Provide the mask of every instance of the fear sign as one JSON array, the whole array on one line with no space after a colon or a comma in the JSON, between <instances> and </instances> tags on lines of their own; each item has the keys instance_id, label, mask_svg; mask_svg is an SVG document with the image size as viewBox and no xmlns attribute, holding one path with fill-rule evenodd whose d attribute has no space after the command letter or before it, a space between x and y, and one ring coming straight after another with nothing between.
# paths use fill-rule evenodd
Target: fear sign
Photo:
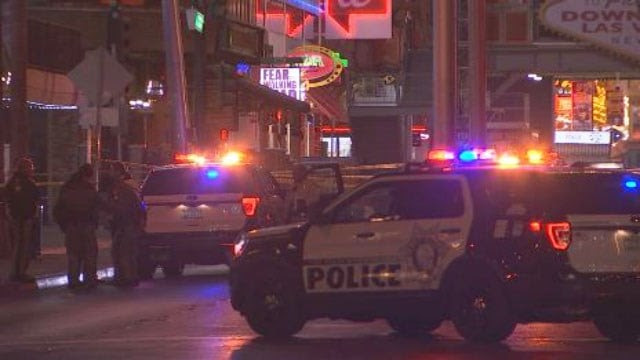
<instances>
[{"instance_id":1,"label":"fear sign","mask_svg":"<svg viewBox=\"0 0 640 360\"><path fill-rule=\"evenodd\" d=\"M383 39L391 37L391 0L327 0L326 5L327 23L326 38L373 39Z\"/></svg>"}]
</instances>

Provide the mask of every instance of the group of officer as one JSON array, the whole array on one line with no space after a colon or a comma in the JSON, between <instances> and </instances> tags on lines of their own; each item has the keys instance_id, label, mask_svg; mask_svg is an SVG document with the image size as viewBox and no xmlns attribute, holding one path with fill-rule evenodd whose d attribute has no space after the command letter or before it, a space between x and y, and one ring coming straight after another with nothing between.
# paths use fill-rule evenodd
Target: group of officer
<instances>
[{"instance_id":1,"label":"group of officer","mask_svg":"<svg viewBox=\"0 0 640 360\"><path fill-rule=\"evenodd\" d=\"M94 180L94 167L89 164L82 165L63 185L53 211L53 217L64 233L68 264L68 288L73 289L92 289L98 285L97 272L97 260L98 250L96 234L100 217L106 214L112 237L112 255L114 266L114 276L113 285L124 287L138 286L137 255L138 239L144 230L145 211L136 186L132 182L131 177L121 162L108 163L107 171L101 172L102 182L99 190ZM27 274L30 256L29 247L34 238L34 233L40 199L34 176L34 164L29 158L21 158L16 165L16 170L5 188L13 252L12 266L10 280L20 282L33 282L34 278Z\"/></svg>"},{"instance_id":2,"label":"group of officer","mask_svg":"<svg viewBox=\"0 0 640 360\"><path fill-rule=\"evenodd\" d=\"M53 210L53 217L64 233L68 262L68 285L69 289L88 288L95 288L99 282L97 278L97 260L98 250L96 233L101 215L107 215L112 238L112 256L114 267L114 285L125 287L137 286L139 281L137 260L138 254L138 240L143 233L146 219L145 209L138 192L138 188L122 162L110 162L101 175L100 187L94 181L95 175L93 166L89 164L82 165L63 185ZM7 184L5 191L13 249L11 280L21 282L33 282L34 278L27 274L30 256L29 246L34 241L40 196L34 177L34 164L29 158L18 159L15 172ZM305 220L309 215L310 209L322 192L319 186L308 177L308 169L301 165L293 168L294 185L286 200L288 222Z\"/></svg>"}]
</instances>

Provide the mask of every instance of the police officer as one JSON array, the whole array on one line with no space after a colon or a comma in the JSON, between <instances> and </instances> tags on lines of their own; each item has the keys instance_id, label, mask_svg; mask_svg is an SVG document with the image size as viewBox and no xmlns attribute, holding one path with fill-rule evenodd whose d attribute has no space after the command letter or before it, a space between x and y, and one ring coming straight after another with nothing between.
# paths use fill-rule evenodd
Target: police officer
<instances>
[{"instance_id":1,"label":"police officer","mask_svg":"<svg viewBox=\"0 0 640 360\"><path fill-rule=\"evenodd\" d=\"M34 240L37 217L40 200L40 195L34 180L34 166L32 161L28 158L20 158L16 164L16 171L6 185L6 192L13 250L12 255L12 265L10 277L11 281L28 282L33 282L34 278L26 274L29 263L31 247Z\"/></svg>"},{"instance_id":2,"label":"police officer","mask_svg":"<svg viewBox=\"0 0 640 360\"><path fill-rule=\"evenodd\" d=\"M136 190L130 181L130 177L122 163L115 163L113 168L115 181L109 197L110 208L113 213L112 228L112 255L114 266L114 285L126 287L129 286L137 286L139 281L137 269L138 269L137 259L138 241L144 229L145 215L145 211L141 201Z\"/></svg>"},{"instance_id":3,"label":"police officer","mask_svg":"<svg viewBox=\"0 0 640 360\"><path fill-rule=\"evenodd\" d=\"M90 290L98 285L97 276L97 256L98 252L96 234L99 210L105 206L99 197L93 179L94 168L89 164L85 164L63 185L57 202L54 208L54 218L65 234L65 243L68 259L68 288L75 289L83 286ZM79 281L81 272L83 276L83 282Z\"/></svg>"},{"instance_id":4,"label":"police officer","mask_svg":"<svg viewBox=\"0 0 640 360\"><path fill-rule=\"evenodd\" d=\"M294 183L291 192L288 194L286 202L287 212L287 217L288 221L298 221L307 219L309 212L318 201L322 193L321 187L314 181L308 177L309 171L303 164L296 164L292 171L293 179Z\"/></svg>"}]
</instances>

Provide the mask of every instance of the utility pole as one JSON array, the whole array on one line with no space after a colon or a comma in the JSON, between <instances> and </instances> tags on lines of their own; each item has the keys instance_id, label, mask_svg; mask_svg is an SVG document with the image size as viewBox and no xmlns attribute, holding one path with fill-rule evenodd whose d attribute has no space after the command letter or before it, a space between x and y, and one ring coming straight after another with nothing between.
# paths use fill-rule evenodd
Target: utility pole
<instances>
[{"instance_id":1,"label":"utility pole","mask_svg":"<svg viewBox=\"0 0 640 360\"><path fill-rule=\"evenodd\" d=\"M6 46L6 71L11 73L11 81L9 85L9 115L8 124L5 128L4 141L10 144L10 163L4 165L10 167L17 158L28 155L29 151L29 122L27 110L26 85L27 41L27 2L22 0L5 0L0 3L2 8L0 22L2 29L3 42Z\"/></svg>"},{"instance_id":2,"label":"utility pole","mask_svg":"<svg viewBox=\"0 0 640 360\"><path fill-rule=\"evenodd\" d=\"M433 0L434 35L433 88L433 105L434 111L432 148L446 149L454 144L453 131L456 117L457 89L457 23L457 0Z\"/></svg>"},{"instance_id":3,"label":"utility pole","mask_svg":"<svg viewBox=\"0 0 640 360\"><path fill-rule=\"evenodd\" d=\"M166 71L168 83L168 94L169 96L172 116L174 123L174 136L173 143L174 151L185 153L187 150L187 141L185 127L189 124L188 117L186 95L186 82L184 70L183 46L180 26L179 9L179 5L177 0L162 0L163 28L164 41L165 45Z\"/></svg>"},{"instance_id":4,"label":"utility pole","mask_svg":"<svg viewBox=\"0 0 640 360\"><path fill-rule=\"evenodd\" d=\"M206 45L205 41L206 25L205 26L203 32L191 31L193 43L193 51L192 92L191 92L193 108L192 109L192 126L195 130L195 142L201 145L211 140L212 134L204 134L199 131L203 128L205 110L206 90L205 78L206 54ZM206 18L208 15L208 5L206 0L201 1L193 1L192 5L196 7L199 11L203 11Z\"/></svg>"},{"instance_id":5,"label":"utility pole","mask_svg":"<svg viewBox=\"0 0 640 360\"><path fill-rule=\"evenodd\" d=\"M469 37L469 63L470 85L469 138L472 144L476 146L486 146L486 97L487 69L486 28L486 0L473 0L468 2L468 15L469 25L468 29Z\"/></svg>"}]
</instances>

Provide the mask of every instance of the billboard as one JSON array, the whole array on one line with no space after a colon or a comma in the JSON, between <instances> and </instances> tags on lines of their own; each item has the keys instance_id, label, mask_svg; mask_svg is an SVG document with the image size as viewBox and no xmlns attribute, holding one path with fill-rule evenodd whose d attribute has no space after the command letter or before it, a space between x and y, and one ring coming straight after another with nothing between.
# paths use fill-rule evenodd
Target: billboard
<instances>
[{"instance_id":1,"label":"billboard","mask_svg":"<svg viewBox=\"0 0 640 360\"><path fill-rule=\"evenodd\" d=\"M301 101L306 100L306 92L301 85L301 70L298 68L260 68L260 84L268 87L274 90Z\"/></svg>"},{"instance_id":2,"label":"billboard","mask_svg":"<svg viewBox=\"0 0 640 360\"><path fill-rule=\"evenodd\" d=\"M544 25L550 29L580 40L585 41L624 55L640 59L640 11L636 1L622 0L592 0L588 1L568 0L550 0L540 9L540 19Z\"/></svg>"}]
</instances>

